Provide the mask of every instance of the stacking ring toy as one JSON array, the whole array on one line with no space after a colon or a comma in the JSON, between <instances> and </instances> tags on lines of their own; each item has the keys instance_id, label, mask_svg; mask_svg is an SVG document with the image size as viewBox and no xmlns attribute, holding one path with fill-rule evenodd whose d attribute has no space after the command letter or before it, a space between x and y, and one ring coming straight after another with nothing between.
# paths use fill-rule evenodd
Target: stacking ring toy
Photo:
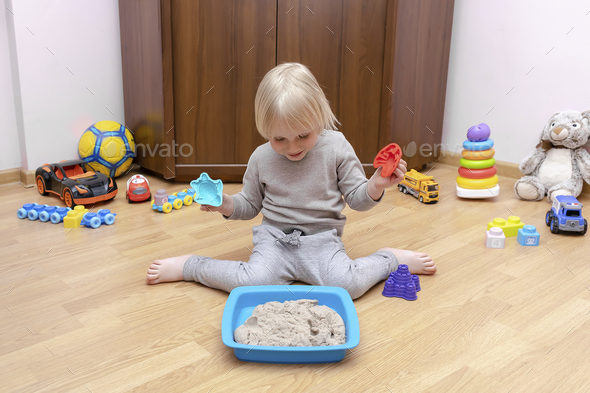
<instances>
[{"instance_id":1,"label":"stacking ring toy","mask_svg":"<svg viewBox=\"0 0 590 393\"><path fill-rule=\"evenodd\" d=\"M495 158L493 158L482 160L469 160L462 158L460 160L460 165L466 168L473 169L482 169L491 167L495 165Z\"/></svg>"},{"instance_id":2,"label":"stacking ring toy","mask_svg":"<svg viewBox=\"0 0 590 393\"><path fill-rule=\"evenodd\" d=\"M469 179L459 176L456 178L456 182L459 187L467 189L484 189L487 187L492 187L498 184L498 176L494 175L494 176L488 178L480 179Z\"/></svg>"},{"instance_id":3,"label":"stacking ring toy","mask_svg":"<svg viewBox=\"0 0 590 393\"><path fill-rule=\"evenodd\" d=\"M494 157L495 153L495 152L494 148L486 150L480 151L464 150L461 152L461 156L466 159L473 160L481 160L488 159Z\"/></svg>"},{"instance_id":4,"label":"stacking ring toy","mask_svg":"<svg viewBox=\"0 0 590 393\"><path fill-rule=\"evenodd\" d=\"M494 176L497 172L496 165L491 167L482 169L470 169L462 167L459 167L458 172L461 177L469 179L481 179L488 178Z\"/></svg>"},{"instance_id":5,"label":"stacking ring toy","mask_svg":"<svg viewBox=\"0 0 590 393\"><path fill-rule=\"evenodd\" d=\"M465 150L480 151L487 150L491 149L494 145L494 144L493 140L489 139L485 140L487 141L476 142L467 140L463 142L463 147Z\"/></svg>"}]
</instances>

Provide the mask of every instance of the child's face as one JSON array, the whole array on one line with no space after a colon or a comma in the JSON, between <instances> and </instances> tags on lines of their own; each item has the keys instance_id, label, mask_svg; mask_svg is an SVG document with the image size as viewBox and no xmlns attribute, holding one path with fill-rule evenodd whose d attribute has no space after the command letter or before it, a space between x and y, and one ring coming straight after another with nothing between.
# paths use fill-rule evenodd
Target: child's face
<instances>
[{"instance_id":1,"label":"child's face","mask_svg":"<svg viewBox=\"0 0 590 393\"><path fill-rule=\"evenodd\" d=\"M319 130L304 130L296 132L295 133L283 127L279 127L273 131L270 140L271 147L278 153L285 156L292 161L298 161L304 158L307 153L316 145L319 134Z\"/></svg>"}]
</instances>

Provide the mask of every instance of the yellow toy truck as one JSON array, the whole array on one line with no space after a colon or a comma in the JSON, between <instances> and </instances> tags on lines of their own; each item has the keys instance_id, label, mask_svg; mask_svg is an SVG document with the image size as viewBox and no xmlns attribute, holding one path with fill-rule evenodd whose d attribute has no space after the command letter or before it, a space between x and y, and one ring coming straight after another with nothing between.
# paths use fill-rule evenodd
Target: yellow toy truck
<instances>
[{"instance_id":1,"label":"yellow toy truck","mask_svg":"<svg viewBox=\"0 0 590 393\"><path fill-rule=\"evenodd\" d=\"M403 180L398 186L399 191L405 194L410 194L419 199L420 203L436 203L439 199L439 185L433 180L433 176L428 176L418 172L413 169L406 173Z\"/></svg>"}]
</instances>

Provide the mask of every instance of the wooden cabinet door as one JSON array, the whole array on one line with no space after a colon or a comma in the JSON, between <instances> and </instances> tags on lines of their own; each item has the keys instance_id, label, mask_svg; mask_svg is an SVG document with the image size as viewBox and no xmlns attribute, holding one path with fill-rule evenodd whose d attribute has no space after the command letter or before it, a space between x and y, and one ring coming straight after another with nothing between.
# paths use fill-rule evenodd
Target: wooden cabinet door
<instances>
[{"instance_id":1,"label":"wooden cabinet door","mask_svg":"<svg viewBox=\"0 0 590 393\"><path fill-rule=\"evenodd\" d=\"M344 0L322 1L278 0L278 13L277 64L288 62L299 62L309 67L323 89L340 124L339 128L353 146L362 163L370 164L379 150L379 139L381 98L383 82L384 47L387 10L387 0Z\"/></svg>"},{"instance_id":2,"label":"wooden cabinet door","mask_svg":"<svg viewBox=\"0 0 590 393\"><path fill-rule=\"evenodd\" d=\"M221 175L242 174L250 155L264 140L257 132L254 119L254 100L257 88L262 78L276 64L276 0L221 0L209 1L177 0L171 2L172 22L172 53L174 76L174 107L175 133L178 152L176 159L176 176L180 179L193 177L204 170L212 176L227 179ZM241 175L233 181L241 181Z\"/></svg>"}]
</instances>

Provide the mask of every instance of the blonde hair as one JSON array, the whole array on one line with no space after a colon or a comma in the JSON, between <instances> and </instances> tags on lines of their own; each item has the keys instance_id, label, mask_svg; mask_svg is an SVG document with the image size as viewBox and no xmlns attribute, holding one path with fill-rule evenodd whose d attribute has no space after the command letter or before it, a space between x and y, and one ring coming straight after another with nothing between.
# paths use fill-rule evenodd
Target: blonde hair
<instances>
[{"instance_id":1,"label":"blonde hair","mask_svg":"<svg viewBox=\"0 0 590 393\"><path fill-rule=\"evenodd\" d=\"M291 132L298 132L302 130L315 130L319 132L325 129L336 130L336 125L338 121L332 111L323 91L314 76L307 67L299 63L284 63L272 69L265 75L258 88L255 100L255 120L258 131L265 139L270 139L273 130L280 125L285 125Z\"/></svg>"}]
</instances>

